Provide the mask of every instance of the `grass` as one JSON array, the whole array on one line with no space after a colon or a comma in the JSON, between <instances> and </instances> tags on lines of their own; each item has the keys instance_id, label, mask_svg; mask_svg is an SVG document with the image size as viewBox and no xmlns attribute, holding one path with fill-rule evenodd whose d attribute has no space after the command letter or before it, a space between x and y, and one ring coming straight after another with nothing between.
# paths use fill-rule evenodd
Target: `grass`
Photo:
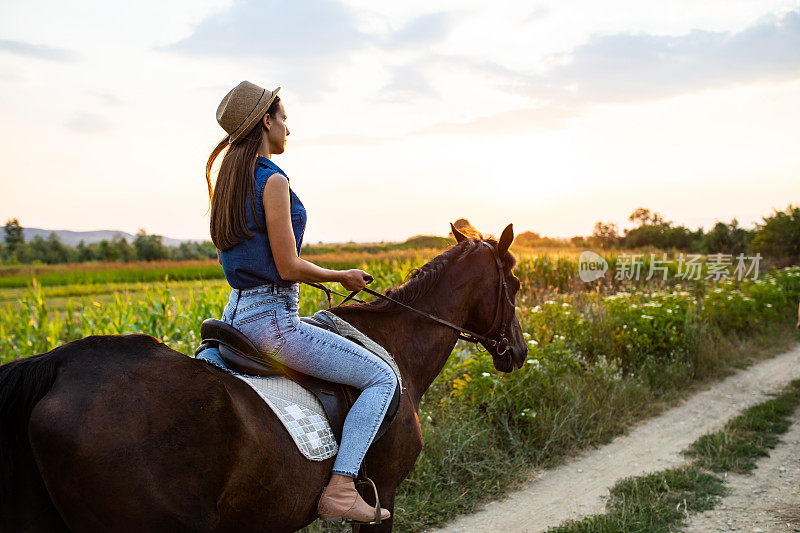
<instances>
[{"instance_id":1,"label":"grass","mask_svg":"<svg viewBox=\"0 0 800 533\"><path fill-rule=\"evenodd\" d=\"M690 379L684 380L684 387L662 388L636 375L608 381L596 374L590 377L580 370L553 376L559 382L550 386L531 386L530 382L519 384L519 391L504 387L499 395L510 399L518 396L527 388L529 396L536 399L534 410L486 407L476 413L469 406L438 408L424 398L422 409L432 414L430 421L421 413L425 448L410 476L399 489L397 503L405 512L398 517L398 531L422 531L460 514L473 511L480 502L488 500L527 481L530 470L550 467L563 463L582 449L609 441L635 422L658 413L695 389ZM766 335L759 340L767 344L775 337ZM736 359L737 354L726 354L727 360ZM770 352L762 345L762 355ZM713 379L715 375L706 375L704 380ZM743 349L752 343L741 342ZM737 355L744 358L746 351Z\"/></svg>"},{"instance_id":2,"label":"grass","mask_svg":"<svg viewBox=\"0 0 800 533\"><path fill-rule=\"evenodd\" d=\"M79 284L90 285L142 282L162 282L166 279L175 280L223 279L223 272L216 259L179 261L92 262L49 265L0 265L0 290L27 287L35 277L42 287ZM512 246L512 251L520 261L515 272L524 285L544 294L590 289L594 290L613 291L651 284L642 277L641 281L615 280L613 274L623 251L603 253L609 264L610 274L603 279L588 285L577 278L579 249L571 248L564 249L536 248ZM412 263L419 265L441 252L452 240L422 237L401 243L315 245L303 247L301 255L326 268L338 269L359 268L365 265L402 265ZM651 260L646 250L637 250L642 256L642 272L646 272ZM679 264L673 260L668 265L671 283Z\"/></svg>"},{"instance_id":3,"label":"grass","mask_svg":"<svg viewBox=\"0 0 800 533\"><path fill-rule=\"evenodd\" d=\"M95 262L49 265L10 265L0 266L0 290L5 289L24 288L30 286L34 277L42 287L72 285L83 285L87 286L124 283L219 279L224 279L222 268L216 259L179 261ZM415 263L421 264L442 251L435 248L381 249L351 250L318 253L308 256L314 263L326 268L339 269L356 268L363 264L394 264Z\"/></svg>"},{"instance_id":4,"label":"grass","mask_svg":"<svg viewBox=\"0 0 800 533\"><path fill-rule=\"evenodd\" d=\"M789 419L800 401L800 380L792 382L788 389L776 398L751 407L731 421L720 431L700 437L686 452L686 456L693 458L694 466L716 472L746 473L756 468L756 459L769 456L768 450L775 447L779 441L778 435L785 433L791 425Z\"/></svg>"},{"instance_id":5,"label":"grass","mask_svg":"<svg viewBox=\"0 0 800 533\"><path fill-rule=\"evenodd\" d=\"M221 289L227 289L229 284L223 279L212 279L208 280L200 280L144 282L128 282L93 284L72 284L41 287L40 292L50 310L64 310L71 299L86 297L94 301L105 304L113 301L117 295L126 296L134 300L140 300L145 297L146 293L169 286L176 298L186 298L190 292L200 290L204 287L212 287ZM0 290L0 305L5 304L18 308L22 305L30 291L30 287Z\"/></svg>"},{"instance_id":6,"label":"grass","mask_svg":"<svg viewBox=\"0 0 800 533\"><path fill-rule=\"evenodd\" d=\"M650 386L641 377L629 376L607 382L596 374L591 378L579 371L553 376L559 385L533 387L530 380L524 380L511 389L504 387L496 395L509 399L525 394L537 400L535 409L522 416L502 416L512 410L487 403L477 411L469 403L441 401L446 380L439 380L423 399L420 416L423 432L424 448L411 474L401 485L397 493L395 531L424 531L459 515L474 511L480 503L492 500L528 481L531 470L557 466L587 447L608 442L635 422L659 413L702 387L704 383L730 373L730 362L741 361L750 364L796 345L797 337L787 320L783 328L744 339L731 339L714 343L704 342L703 357L720 357L716 372L685 383L683 387L666 389ZM584 524L571 531L636 531L636 520L648 525L643 515L629 516L643 504L620 502L618 519L594 517L598 522ZM675 497L683 501L687 475L664 474L673 490L651 497L654 507L649 513L656 516L669 506L676 509ZM697 477L707 488L707 494L698 493L695 500L687 498L689 513L701 504L705 507L716 492L716 483L706 475ZM349 531L336 526L316 522L304 530L308 533ZM497 378L507 383L514 379L514 374ZM631 491L624 487L619 496L627 499ZM681 503L680 515L686 516L685 506Z\"/></svg>"},{"instance_id":7,"label":"grass","mask_svg":"<svg viewBox=\"0 0 800 533\"><path fill-rule=\"evenodd\" d=\"M606 514L592 516L582 520L567 523L559 527L548 529L549 533L592 533L605 532L656 533L672 531L675 524L681 523L691 513L701 512L714 507L725 492L724 482L718 477L690 467L685 467L666 470L646 475L627 478L619 482L611 489Z\"/></svg>"},{"instance_id":8,"label":"grass","mask_svg":"<svg viewBox=\"0 0 800 533\"><path fill-rule=\"evenodd\" d=\"M773 399L752 406L727 423L722 430L702 436L683 453L693 461L688 466L627 478L619 482L611 489L606 513L568 522L558 527L549 529L549 533L671 531L684 524L689 515L714 508L726 492L725 483L727 476L722 478L711 473L749 473L756 467L756 459L770 455L768 451L779 443L779 436L787 431L791 424L790 418L800 403L800 380L795 380Z\"/></svg>"},{"instance_id":9,"label":"grass","mask_svg":"<svg viewBox=\"0 0 800 533\"><path fill-rule=\"evenodd\" d=\"M460 342L419 407L425 447L413 470L398 492L395 525L398 531L419 531L441 523L524 481L530 469L557 465L588 446L609 441L632 423L654 414L690 392L698 383L724 375L736 364L749 364L756 358L778 352L798 339L793 320L800 295L800 268L787 269L751 282L722 282L700 287L631 286L613 294L583 290L565 294L556 290L574 264L540 257L521 257L517 273L526 289L517 297L517 315L529 347L528 364L512 374L495 373L490 357ZM47 351L60 344L91 334L149 333L182 353L194 353L202 319L220 316L230 291L222 280L176 281L119 285L120 289L101 283L93 285L102 295L74 283L46 286L32 284L10 304L0 305L0 362ZM410 270L426 260L415 253L389 260L373 257L358 265L376 276L375 291L401 283ZM325 306L322 292L302 285L300 314L308 315ZM75 291L80 299L65 296Z\"/></svg>"},{"instance_id":10,"label":"grass","mask_svg":"<svg viewBox=\"0 0 800 533\"><path fill-rule=\"evenodd\" d=\"M216 279L223 277L222 268L216 260L194 260L192 261L170 261L119 263L87 263L56 265L3 267L0 271L0 289L24 288L30 286L34 277L41 286L47 287L79 284L87 286L120 283L153 282L163 282L168 279L176 281L187 280Z\"/></svg>"}]
</instances>

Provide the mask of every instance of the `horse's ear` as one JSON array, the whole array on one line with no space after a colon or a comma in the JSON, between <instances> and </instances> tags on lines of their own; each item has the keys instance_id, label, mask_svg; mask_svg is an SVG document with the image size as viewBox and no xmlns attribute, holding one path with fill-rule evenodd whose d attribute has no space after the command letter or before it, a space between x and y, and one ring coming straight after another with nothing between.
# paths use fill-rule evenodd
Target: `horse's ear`
<instances>
[{"instance_id":1,"label":"horse's ear","mask_svg":"<svg viewBox=\"0 0 800 533\"><path fill-rule=\"evenodd\" d=\"M457 242L457 243L461 243L463 241L468 239L469 238L462 233L451 223L451 230Z\"/></svg>"},{"instance_id":2,"label":"horse's ear","mask_svg":"<svg viewBox=\"0 0 800 533\"><path fill-rule=\"evenodd\" d=\"M512 242L514 237L513 228L513 224L510 223L503 231L500 238L498 245L498 254L501 256L507 251L510 246Z\"/></svg>"}]
</instances>

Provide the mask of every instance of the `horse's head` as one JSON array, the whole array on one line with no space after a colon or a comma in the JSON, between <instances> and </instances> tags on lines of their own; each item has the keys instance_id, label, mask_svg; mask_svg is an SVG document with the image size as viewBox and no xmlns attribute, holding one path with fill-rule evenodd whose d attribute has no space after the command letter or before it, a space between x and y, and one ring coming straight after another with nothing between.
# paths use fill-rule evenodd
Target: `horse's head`
<instances>
[{"instance_id":1,"label":"horse's head","mask_svg":"<svg viewBox=\"0 0 800 533\"><path fill-rule=\"evenodd\" d=\"M515 258L508 250L514 237L512 223L503 230L499 240L479 238L471 240L485 244L475 248L474 258L475 264L473 268L480 269L481 276L477 290L473 292L475 300L464 327L489 338L497 344L482 343L493 358L493 362L496 369L503 372L510 372L523 366L527 355L527 344L524 339L520 325L516 316L516 295L520 288L520 281L512 272L516 262ZM451 229L458 243L471 239L451 225Z\"/></svg>"}]
</instances>

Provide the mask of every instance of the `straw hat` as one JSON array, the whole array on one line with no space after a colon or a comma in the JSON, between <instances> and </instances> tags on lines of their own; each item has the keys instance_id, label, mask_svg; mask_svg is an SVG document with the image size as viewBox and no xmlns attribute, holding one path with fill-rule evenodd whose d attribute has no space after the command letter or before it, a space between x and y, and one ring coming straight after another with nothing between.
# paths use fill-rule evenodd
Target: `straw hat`
<instances>
[{"instance_id":1,"label":"straw hat","mask_svg":"<svg viewBox=\"0 0 800 533\"><path fill-rule=\"evenodd\" d=\"M216 117L218 122L229 135L229 143L233 143L244 137L265 114L281 87L279 87L272 91L268 91L248 81L243 81L230 91L222 100L217 110Z\"/></svg>"}]
</instances>

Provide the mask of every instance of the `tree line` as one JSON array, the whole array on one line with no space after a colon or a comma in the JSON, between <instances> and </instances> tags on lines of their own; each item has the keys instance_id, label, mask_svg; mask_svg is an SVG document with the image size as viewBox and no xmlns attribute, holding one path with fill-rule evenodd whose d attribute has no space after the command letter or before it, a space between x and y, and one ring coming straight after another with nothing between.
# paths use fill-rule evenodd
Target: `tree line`
<instances>
[{"instance_id":1,"label":"tree line","mask_svg":"<svg viewBox=\"0 0 800 533\"><path fill-rule=\"evenodd\" d=\"M81 241L74 247L62 242L56 233L52 233L46 238L37 235L29 241L25 241L22 227L18 219L14 218L7 221L4 228L5 243L0 243L0 261L4 264L22 264L41 263L48 264L97 261L118 262L167 260L180 260L216 258L216 249L211 241L199 242L182 242L179 246L173 247L164 245L162 235L148 234L143 228L138 231L132 244L119 234L110 240L104 239L98 242L87 244Z\"/></svg>"},{"instance_id":2,"label":"tree line","mask_svg":"<svg viewBox=\"0 0 800 533\"><path fill-rule=\"evenodd\" d=\"M647 246L662 249L674 249L694 253L712 254L717 253L736 255L740 254L753 255L759 252L763 257L786 258L796 263L800 258L800 207L790 205L783 211L776 210L769 216L765 217L751 229L741 227L735 218L730 223L718 222L707 233L701 228L693 231L681 225L676 226L659 214L644 208L638 208L628 218L637 225L632 229L626 229L621 235L614 224L598 222L595 226L591 239L603 249L616 248L634 249Z\"/></svg>"},{"instance_id":3,"label":"tree line","mask_svg":"<svg viewBox=\"0 0 800 533\"><path fill-rule=\"evenodd\" d=\"M783 211L775 211L752 229L742 228L735 218L730 223L718 222L706 233L702 227L695 230L665 220L663 216L643 207L637 208L628 218L636 227L621 232L616 224L609 222L597 222L591 235L562 239L543 237L531 230L516 235L514 244L520 246L556 248L593 248L602 250L648 248L704 254L760 254L764 257L780 258L789 263L800 264L800 207L791 205ZM9 219L5 226L5 244L0 244L0 262L4 264L56 263L96 261L142 261L216 258L216 250L212 242L184 242L176 247L164 246L161 235L150 235L140 228L132 244L120 236L88 245L82 241L75 247L64 244L54 232L46 238L37 236L26 242L24 238L23 229L17 219ZM419 236L408 240L400 247L442 247L447 245L441 237ZM313 246L306 253L333 252L333 246ZM458 229L471 228L467 219L459 219L454 224ZM364 245L352 245L360 249Z\"/></svg>"},{"instance_id":4,"label":"tree line","mask_svg":"<svg viewBox=\"0 0 800 533\"><path fill-rule=\"evenodd\" d=\"M638 208L627 218L636 225L631 229L625 229L621 232L616 224L609 222L597 222L590 236L576 236L569 239L557 239L541 236L534 232L523 232L515 237L515 244L524 246L593 248L605 250L620 249L653 248L663 250L677 250L689 253L710 254L719 253L737 255L741 253L748 255L759 253L764 257L783 258L794 264L800 262L800 207L791 205L781 212L776 210L769 216L765 217L751 229L741 227L735 218L730 223L718 222L706 233L702 228L692 230L682 225L675 225L660 214L643 207Z\"/></svg>"}]
</instances>

